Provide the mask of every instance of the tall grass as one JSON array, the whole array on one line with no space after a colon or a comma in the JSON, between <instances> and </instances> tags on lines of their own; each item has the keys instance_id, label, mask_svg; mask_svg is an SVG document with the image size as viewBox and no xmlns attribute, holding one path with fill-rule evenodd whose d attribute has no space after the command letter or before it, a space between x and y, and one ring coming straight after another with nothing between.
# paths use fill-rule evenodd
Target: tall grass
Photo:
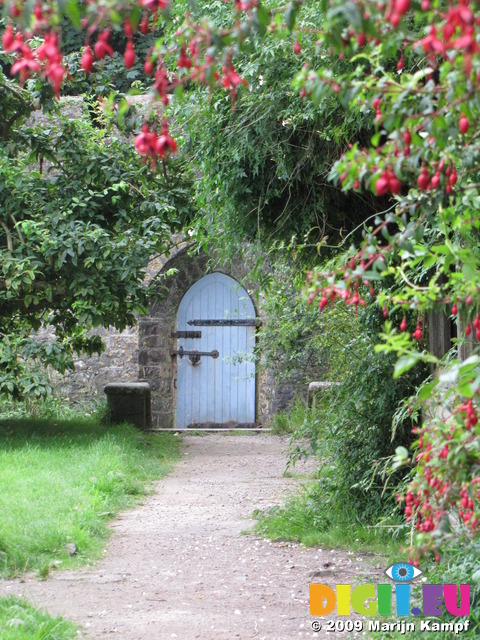
<instances>
[{"instance_id":1,"label":"tall grass","mask_svg":"<svg viewBox=\"0 0 480 640\"><path fill-rule=\"evenodd\" d=\"M278 412L272 416L271 423L272 432L278 435L293 434L300 429L304 422L305 421L308 410L302 400L297 397L290 407L288 411L283 410Z\"/></svg>"},{"instance_id":2,"label":"tall grass","mask_svg":"<svg viewBox=\"0 0 480 640\"><path fill-rule=\"evenodd\" d=\"M352 551L366 551L380 554L386 558L396 562L406 559L406 555L400 552L400 541L398 535L401 531L396 522L379 526L363 525L357 521L354 514L349 514L347 510L342 513L336 508L329 513L320 513L315 498L316 485L304 486L300 492L290 497L283 506L275 506L266 511L258 511L254 514L257 519L255 529L259 534L272 540L289 540L299 542L307 546L319 546L331 548L345 548Z\"/></svg>"},{"instance_id":3,"label":"tall grass","mask_svg":"<svg viewBox=\"0 0 480 640\"><path fill-rule=\"evenodd\" d=\"M0 575L10 576L33 570L44 577L52 567L76 565L90 560L98 555L109 532L108 521L122 509L132 505L141 496L147 494L151 482L168 472L178 455L178 438L169 434L144 434L127 424L106 427L95 417L65 420L19 419L12 418L0 420L0 564Z\"/></svg>"}]
</instances>

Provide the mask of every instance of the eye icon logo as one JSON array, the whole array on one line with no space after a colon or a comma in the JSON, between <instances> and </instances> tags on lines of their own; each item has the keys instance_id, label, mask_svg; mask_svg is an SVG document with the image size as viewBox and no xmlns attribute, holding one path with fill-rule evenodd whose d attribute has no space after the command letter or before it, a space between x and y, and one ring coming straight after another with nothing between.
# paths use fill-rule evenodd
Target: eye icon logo
<instances>
[{"instance_id":1,"label":"eye icon logo","mask_svg":"<svg viewBox=\"0 0 480 640\"><path fill-rule=\"evenodd\" d=\"M385 570L385 574L391 579L398 583L407 583L422 575L422 571L416 567L408 563L395 563L389 567Z\"/></svg>"}]
</instances>

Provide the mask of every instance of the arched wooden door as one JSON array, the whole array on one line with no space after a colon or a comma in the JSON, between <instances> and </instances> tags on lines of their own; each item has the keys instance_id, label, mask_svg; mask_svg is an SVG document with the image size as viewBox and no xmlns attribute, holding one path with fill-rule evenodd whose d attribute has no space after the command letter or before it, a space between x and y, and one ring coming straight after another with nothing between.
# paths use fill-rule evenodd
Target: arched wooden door
<instances>
[{"instance_id":1,"label":"arched wooden door","mask_svg":"<svg viewBox=\"0 0 480 640\"><path fill-rule=\"evenodd\" d=\"M255 308L246 290L230 277L218 272L204 276L189 289L180 303L177 316L177 397L176 428L249 427L255 424L255 366L253 355L255 340Z\"/></svg>"}]
</instances>

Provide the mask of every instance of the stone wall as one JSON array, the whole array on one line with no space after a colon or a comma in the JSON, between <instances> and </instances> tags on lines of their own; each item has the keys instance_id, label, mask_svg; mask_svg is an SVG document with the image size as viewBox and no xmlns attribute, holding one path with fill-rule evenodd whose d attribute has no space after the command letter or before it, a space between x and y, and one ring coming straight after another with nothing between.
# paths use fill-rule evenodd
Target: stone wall
<instances>
[{"instance_id":1,"label":"stone wall","mask_svg":"<svg viewBox=\"0 0 480 640\"><path fill-rule=\"evenodd\" d=\"M101 336L106 346L105 352L100 355L87 356L83 355L78 357L75 361L75 370L61 375L52 371L48 373L56 395L69 401L82 403L101 400L105 400L104 389L105 385L112 382L138 382L138 327L133 327L121 332L111 329L100 328L94 332ZM41 332L40 339L50 340L54 337L51 333Z\"/></svg>"}]
</instances>

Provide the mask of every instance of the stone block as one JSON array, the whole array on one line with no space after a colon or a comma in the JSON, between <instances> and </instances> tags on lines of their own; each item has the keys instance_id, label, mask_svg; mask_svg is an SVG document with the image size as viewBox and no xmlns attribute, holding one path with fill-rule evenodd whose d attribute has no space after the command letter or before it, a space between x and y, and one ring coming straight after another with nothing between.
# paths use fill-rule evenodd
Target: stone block
<instances>
[{"instance_id":1,"label":"stone block","mask_svg":"<svg viewBox=\"0 0 480 640\"><path fill-rule=\"evenodd\" d=\"M154 413L154 425L159 429L173 429L175 426L175 418L174 413Z\"/></svg>"},{"instance_id":2,"label":"stone block","mask_svg":"<svg viewBox=\"0 0 480 640\"><path fill-rule=\"evenodd\" d=\"M159 321L151 320L148 316L144 319L140 320L140 324L139 322L141 336L152 336L157 335L162 332L162 328Z\"/></svg>"},{"instance_id":3,"label":"stone block","mask_svg":"<svg viewBox=\"0 0 480 640\"><path fill-rule=\"evenodd\" d=\"M325 393L329 389L333 386L337 386L341 383L331 382L311 382L308 386L308 394L307 398L309 407L315 408L317 398Z\"/></svg>"},{"instance_id":4,"label":"stone block","mask_svg":"<svg viewBox=\"0 0 480 640\"><path fill-rule=\"evenodd\" d=\"M149 349L154 348L163 348L168 349L170 346L170 342L169 338L165 335L156 335L142 336L140 343L140 351Z\"/></svg>"},{"instance_id":5,"label":"stone block","mask_svg":"<svg viewBox=\"0 0 480 640\"><path fill-rule=\"evenodd\" d=\"M118 424L125 421L133 424L139 428L145 430L151 428L152 421L151 404L151 394L150 385L144 382L136 383L113 382L108 384L104 387L104 391L107 396L110 418L113 424Z\"/></svg>"}]
</instances>

